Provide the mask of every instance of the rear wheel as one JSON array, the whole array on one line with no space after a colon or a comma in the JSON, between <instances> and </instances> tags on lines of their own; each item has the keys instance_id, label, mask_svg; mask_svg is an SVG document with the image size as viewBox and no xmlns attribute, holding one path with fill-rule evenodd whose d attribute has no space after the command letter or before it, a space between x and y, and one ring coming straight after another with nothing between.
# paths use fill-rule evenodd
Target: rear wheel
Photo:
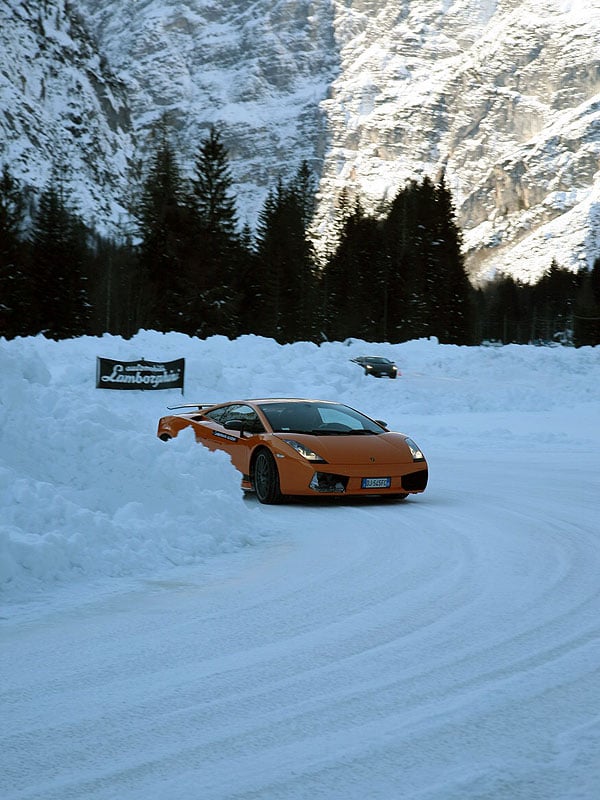
<instances>
[{"instance_id":1,"label":"rear wheel","mask_svg":"<svg viewBox=\"0 0 600 800\"><path fill-rule=\"evenodd\" d=\"M259 451L254 462L253 479L254 488L259 502L266 504L275 504L280 502L282 498L280 490L279 477L275 460L269 451L264 449Z\"/></svg>"}]
</instances>

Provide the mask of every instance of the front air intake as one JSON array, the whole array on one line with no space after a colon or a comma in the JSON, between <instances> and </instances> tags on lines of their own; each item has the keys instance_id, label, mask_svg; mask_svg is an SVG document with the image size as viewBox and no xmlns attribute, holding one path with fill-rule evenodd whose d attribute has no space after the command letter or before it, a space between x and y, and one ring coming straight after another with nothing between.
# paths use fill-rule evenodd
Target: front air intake
<instances>
[{"instance_id":1,"label":"front air intake","mask_svg":"<svg viewBox=\"0 0 600 800\"><path fill-rule=\"evenodd\" d=\"M402 478L402 488L408 491L422 491L426 488L428 480L428 470L424 469L404 476Z\"/></svg>"},{"instance_id":2,"label":"front air intake","mask_svg":"<svg viewBox=\"0 0 600 800\"><path fill-rule=\"evenodd\" d=\"M348 481L348 477L328 473L317 472L313 476L308 487L316 491L322 493L342 493L346 491Z\"/></svg>"}]
</instances>

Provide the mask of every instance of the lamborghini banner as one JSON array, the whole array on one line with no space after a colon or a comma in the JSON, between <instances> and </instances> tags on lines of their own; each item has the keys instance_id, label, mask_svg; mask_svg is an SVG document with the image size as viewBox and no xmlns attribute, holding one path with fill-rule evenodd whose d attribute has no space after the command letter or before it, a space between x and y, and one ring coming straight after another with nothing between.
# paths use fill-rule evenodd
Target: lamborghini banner
<instances>
[{"instance_id":1,"label":"lamborghini banner","mask_svg":"<svg viewBox=\"0 0 600 800\"><path fill-rule=\"evenodd\" d=\"M183 395L185 362L183 358L168 362L156 362L141 360L130 362L118 361L97 357L96 388L130 390L150 390L180 388Z\"/></svg>"}]
</instances>

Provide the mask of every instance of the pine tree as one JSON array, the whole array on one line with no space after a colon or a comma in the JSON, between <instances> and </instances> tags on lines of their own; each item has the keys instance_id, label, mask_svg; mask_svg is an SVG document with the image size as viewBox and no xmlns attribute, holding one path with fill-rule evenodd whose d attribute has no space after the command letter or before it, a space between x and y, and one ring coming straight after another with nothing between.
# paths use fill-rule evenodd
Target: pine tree
<instances>
[{"instance_id":1,"label":"pine tree","mask_svg":"<svg viewBox=\"0 0 600 800\"><path fill-rule=\"evenodd\" d=\"M434 278L430 281L429 302L430 326L441 342L452 344L472 344L474 340L474 293L465 269L462 248L462 234L455 221L455 213L450 192L443 176L440 182L435 188L433 213L434 217L433 250L430 272Z\"/></svg>"},{"instance_id":2,"label":"pine tree","mask_svg":"<svg viewBox=\"0 0 600 800\"><path fill-rule=\"evenodd\" d=\"M137 332L135 313L139 289L137 255L130 240L119 242L96 235L93 247L88 259L87 270L89 291L93 314L92 323L92 334L99 334L106 332L128 338Z\"/></svg>"},{"instance_id":3,"label":"pine tree","mask_svg":"<svg viewBox=\"0 0 600 800\"><path fill-rule=\"evenodd\" d=\"M275 190L270 189L259 213L256 232L255 265L250 284L253 301L254 317L253 332L259 335L277 339L281 314L281 272L279 268L280 258L279 252L280 242L276 230L279 208L284 190L280 180Z\"/></svg>"},{"instance_id":4,"label":"pine tree","mask_svg":"<svg viewBox=\"0 0 600 800\"><path fill-rule=\"evenodd\" d=\"M256 301L256 322L257 332L284 342L312 339L317 335L320 326L318 317L317 282L313 249L308 233L310 210L315 199L309 196L311 183L303 164L294 178L287 186L280 180L275 191L270 191L260 214L257 229L257 282L260 288Z\"/></svg>"},{"instance_id":5,"label":"pine tree","mask_svg":"<svg viewBox=\"0 0 600 800\"><path fill-rule=\"evenodd\" d=\"M0 336L13 337L27 332L26 324L28 315L27 302L27 278L24 266L23 226L24 202L20 186L11 174L7 165L3 165L0 181Z\"/></svg>"},{"instance_id":6,"label":"pine tree","mask_svg":"<svg viewBox=\"0 0 600 800\"><path fill-rule=\"evenodd\" d=\"M417 195L419 186L415 181L411 181L398 191L383 221L382 232L388 263L387 280L388 284L387 301L384 311L386 318L386 338L394 342L412 338L419 315L419 300L423 291L419 284L424 272L418 261L415 246L418 217Z\"/></svg>"},{"instance_id":7,"label":"pine tree","mask_svg":"<svg viewBox=\"0 0 600 800\"><path fill-rule=\"evenodd\" d=\"M308 233L313 217L316 203L315 199L316 189L316 183L315 178L309 167L308 162L304 160L298 169L290 184L290 190L294 195L306 237L308 237ZM310 242L307 242L307 246L310 247Z\"/></svg>"},{"instance_id":8,"label":"pine tree","mask_svg":"<svg viewBox=\"0 0 600 800\"><path fill-rule=\"evenodd\" d=\"M245 224L242 230L239 243L240 249L240 259L236 284L239 294L239 320L238 329L240 334L258 333L256 321L258 306L260 302L262 288L258 280L258 262L253 235L249 225Z\"/></svg>"},{"instance_id":9,"label":"pine tree","mask_svg":"<svg viewBox=\"0 0 600 800\"><path fill-rule=\"evenodd\" d=\"M577 347L587 345L594 346L600 344L600 257L595 262L591 271L587 271L582 274L580 287L576 298L574 310L574 343Z\"/></svg>"},{"instance_id":10,"label":"pine tree","mask_svg":"<svg viewBox=\"0 0 600 800\"><path fill-rule=\"evenodd\" d=\"M374 218L365 214L359 197L357 198L352 212L343 206L337 246L325 265L324 274L327 290L324 302L324 328L327 338L342 341L351 337L377 340L381 338L383 322L381 296L374 288L374 276L383 257L382 239L378 223Z\"/></svg>"},{"instance_id":11,"label":"pine tree","mask_svg":"<svg viewBox=\"0 0 600 800\"><path fill-rule=\"evenodd\" d=\"M525 343L529 340L530 326L530 301L532 289L508 275L499 275L482 290L484 305L480 313L483 320L482 331L483 339L505 343Z\"/></svg>"},{"instance_id":12,"label":"pine tree","mask_svg":"<svg viewBox=\"0 0 600 800\"><path fill-rule=\"evenodd\" d=\"M414 212L411 240L410 267L408 278L408 296L407 305L409 338L419 338L437 335L437 323L431 310L437 305L435 292L439 262L438 253L442 242L437 231L436 206L436 190L432 181L426 176L421 183L412 185Z\"/></svg>"},{"instance_id":13,"label":"pine tree","mask_svg":"<svg viewBox=\"0 0 600 800\"><path fill-rule=\"evenodd\" d=\"M575 298L580 284L577 274L560 267L554 258L550 267L533 288L532 297L530 341L553 341L559 338L564 341L568 340L573 327L573 318Z\"/></svg>"},{"instance_id":14,"label":"pine tree","mask_svg":"<svg viewBox=\"0 0 600 800\"><path fill-rule=\"evenodd\" d=\"M215 127L211 127L208 135L200 144L195 161L195 171L192 180L191 209L193 224L193 249L188 254L186 274L189 301L185 309L185 323L189 331L205 335L222 333L234 336L238 333L240 324L239 317L242 278L247 268L246 260L247 252L240 242L238 223L227 151L222 141L221 134Z\"/></svg>"},{"instance_id":15,"label":"pine tree","mask_svg":"<svg viewBox=\"0 0 600 800\"><path fill-rule=\"evenodd\" d=\"M474 336L474 294L464 268L461 233L456 224L451 197L443 178L437 186L427 176L421 183L411 180L396 195L383 222L383 233L388 260L386 281L380 283L388 288L384 307L387 311L389 337L392 341L436 335L443 343L470 343Z\"/></svg>"},{"instance_id":16,"label":"pine tree","mask_svg":"<svg viewBox=\"0 0 600 800\"><path fill-rule=\"evenodd\" d=\"M192 181L193 192L192 201L200 226L209 233L223 237L225 244L237 239L237 230L238 224L234 198L232 196L232 180L228 160L228 153L222 141L221 134L215 127L211 127L208 135L199 147L195 162L195 172Z\"/></svg>"},{"instance_id":17,"label":"pine tree","mask_svg":"<svg viewBox=\"0 0 600 800\"><path fill-rule=\"evenodd\" d=\"M55 177L41 194L38 208L33 221L31 237L31 262L28 273L29 285L30 333L42 332L49 338L60 339L89 334L91 310L87 292L87 281L84 271L84 265L88 256L87 233L82 221L69 210L64 194L64 187Z\"/></svg>"},{"instance_id":18,"label":"pine tree","mask_svg":"<svg viewBox=\"0 0 600 800\"><path fill-rule=\"evenodd\" d=\"M140 204L136 211L141 241L139 247L139 292L135 316L137 327L153 328L161 331L182 329L183 309L187 301L184 260L184 252L190 233L190 215L179 165L167 135L166 124L163 119L159 133L159 138L143 187Z\"/></svg>"},{"instance_id":19,"label":"pine tree","mask_svg":"<svg viewBox=\"0 0 600 800\"><path fill-rule=\"evenodd\" d=\"M288 319L293 322L288 331L291 340L314 340L321 326L319 313L318 282L316 274L316 256L314 246L310 236L310 228L315 209L316 182L307 162L303 161L291 181L288 189L287 206L287 213L290 230L293 234L292 246L294 250L296 266L295 279L296 289L288 298L289 302L285 313Z\"/></svg>"}]
</instances>

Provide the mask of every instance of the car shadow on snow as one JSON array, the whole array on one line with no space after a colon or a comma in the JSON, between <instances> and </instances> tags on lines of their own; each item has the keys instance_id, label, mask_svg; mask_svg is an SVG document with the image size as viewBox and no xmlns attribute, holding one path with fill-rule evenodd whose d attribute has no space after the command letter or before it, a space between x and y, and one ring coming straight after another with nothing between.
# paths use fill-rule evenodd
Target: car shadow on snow
<instances>
[{"instance_id":1,"label":"car shadow on snow","mask_svg":"<svg viewBox=\"0 0 600 800\"><path fill-rule=\"evenodd\" d=\"M376 495L366 497L360 496L324 496L286 496L276 505L283 506L330 507L334 508L341 506L347 507L382 506L395 506L404 505L412 501L410 495L407 498ZM246 502L260 504L256 495L252 492L244 492L244 498Z\"/></svg>"}]
</instances>

